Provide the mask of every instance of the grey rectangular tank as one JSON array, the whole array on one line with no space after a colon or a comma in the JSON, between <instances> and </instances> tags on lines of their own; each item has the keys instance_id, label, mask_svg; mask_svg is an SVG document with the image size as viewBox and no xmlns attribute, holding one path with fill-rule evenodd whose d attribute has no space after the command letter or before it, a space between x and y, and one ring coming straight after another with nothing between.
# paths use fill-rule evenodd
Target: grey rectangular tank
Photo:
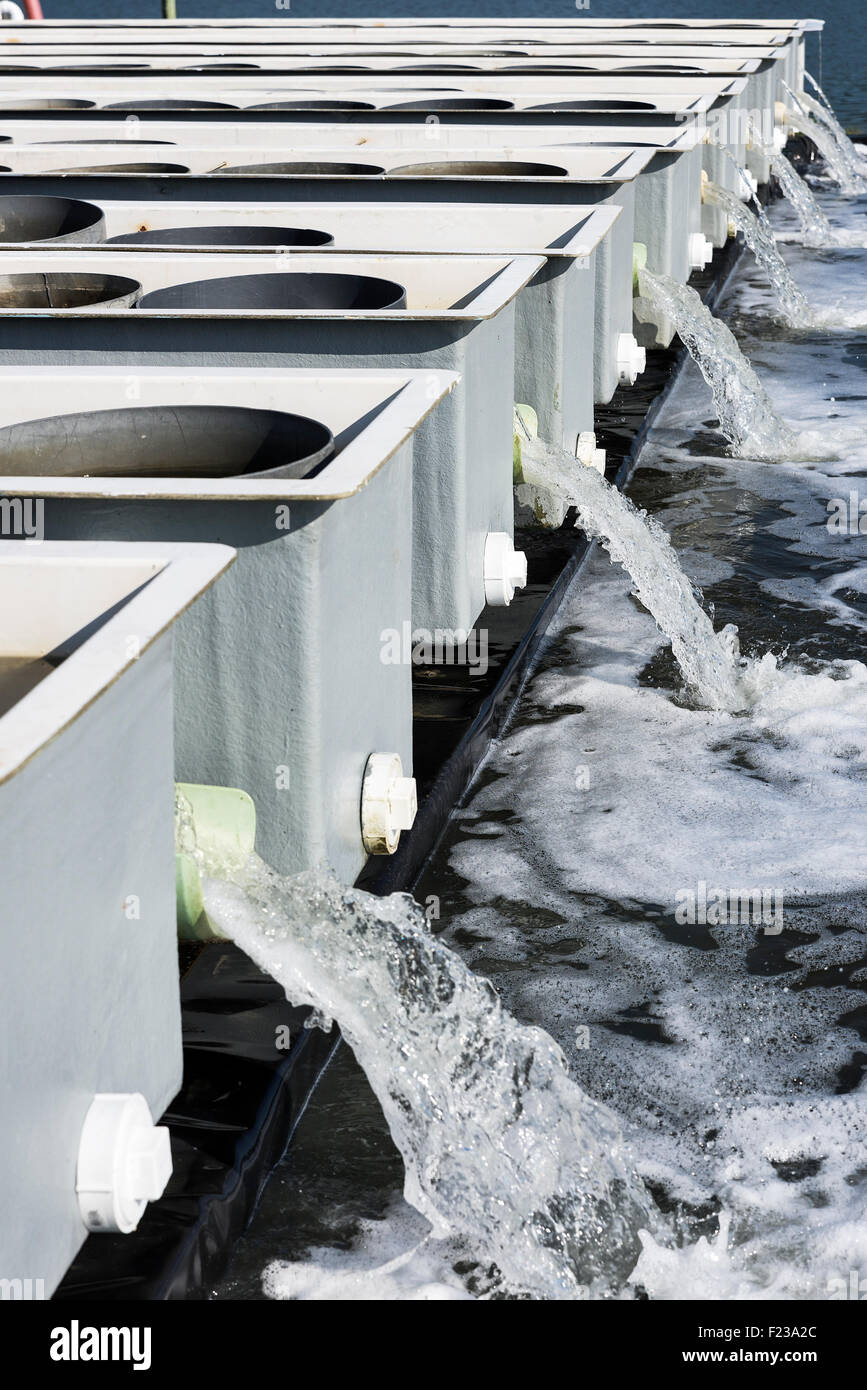
<instances>
[{"instance_id":1,"label":"grey rectangular tank","mask_svg":"<svg viewBox=\"0 0 867 1390\"><path fill-rule=\"evenodd\" d=\"M4 1194L0 1233L0 1279L43 1281L34 1296L49 1296L87 1235L76 1197L76 1164L83 1121L95 1093L141 1093L157 1119L180 1087L182 1060L176 941L172 705L172 630L181 616L233 559L226 546L55 544L18 540L0 541L0 829L4 866L0 880L3 1042L0 1052L0 1182Z\"/></svg>"}]
</instances>

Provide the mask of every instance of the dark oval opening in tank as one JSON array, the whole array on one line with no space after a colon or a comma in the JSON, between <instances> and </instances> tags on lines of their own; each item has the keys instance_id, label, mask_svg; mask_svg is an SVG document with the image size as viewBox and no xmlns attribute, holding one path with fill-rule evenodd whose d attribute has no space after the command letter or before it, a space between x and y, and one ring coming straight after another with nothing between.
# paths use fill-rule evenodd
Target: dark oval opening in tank
<instances>
[{"instance_id":1,"label":"dark oval opening in tank","mask_svg":"<svg viewBox=\"0 0 867 1390\"><path fill-rule=\"evenodd\" d=\"M395 66L391 71L397 73L412 73L426 75L476 73L482 71L477 65L468 63L457 64L447 63L425 63L427 64Z\"/></svg>"},{"instance_id":2,"label":"dark oval opening in tank","mask_svg":"<svg viewBox=\"0 0 867 1390\"><path fill-rule=\"evenodd\" d=\"M565 177L567 172L564 168L555 165L525 161L472 160L468 161L451 160L427 162L401 166L390 171L394 175L463 176L476 177Z\"/></svg>"},{"instance_id":3,"label":"dark oval opening in tank","mask_svg":"<svg viewBox=\"0 0 867 1390\"><path fill-rule=\"evenodd\" d=\"M572 111L576 112L585 111L651 111L656 109L654 103L640 101L604 98L596 99L573 99L543 103L526 108L533 111Z\"/></svg>"},{"instance_id":4,"label":"dark oval opening in tank","mask_svg":"<svg viewBox=\"0 0 867 1390\"><path fill-rule=\"evenodd\" d=\"M38 97L21 99L10 96L7 100L0 98L0 110L14 111L35 110L91 110L96 108L96 102L86 99Z\"/></svg>"},{"instance_id":5,"label":"dark oval opening in tank","mask_svg":"<svg viewBox=\"0 0 867 1390\"><path fill-rule=\"evenodd\" d=\"M0 197L0 244L27 242L55 242L67 240L90 243L103 241L105 234L105 219L100 207L85 201L60 197L26 196Z\"/></svg>"},{"instance_id":6,"label":"dark oval opening in tank","mask_svg":"<svg viewBox=\"0 0 867 1390\"><path fill-rule=\"evenodd\" d=\"M131 162L100 165L80 166L68 168L59 167L48 172L59 174L145 174L149 175L166 174L190 174L190 169L186 166L174 163L152 162Z\"/></svg>"},{"instance_id":7,"label":"dark oval opening in tank","mask_svg":"<svg viewBox=\"0 0 867 1390\"><path fill-rule=\"evenodd\" d=\"M569 64L561 63L536 64L524 63L518 65L509 65L500 67L498 71L504 73L521 73L531 75L560 75L598 73L599 69L591 64L582 64L577 61Z\"/></svg>"},{"instance_id":8,"label":"dark oval opening in tank","mask_svg":"<svg viewBox=\"0 0 867 1390\"><path fill-rule=\"evenodd\" d=\"M257 174L274 175L372 176L384 174L384 169L378 165L354 162L322 161L291 161L287 162L273 162L240 166L232 166L216 169L215 173L221 175L253 175Z\"/></svg>"},{"instance_id":9,"label":"dark oval opening in tank","mask_svg":"<svg viewBox=\"0 0 867 1390\"><path fill-rule=\"evenodd\" d=\"M110 64L83 63L79 64L65 64L51 69L54 73L63 74L73 73L109 76L117 72L143 72L149 70L150 65L143 63L126 63Z\"/></svg>"},{"instance_id":10,"label":"dark oval opening in tank","mask_svg":"<svg viewBox=\"0 0 867 1390\"><path fill-rule=\"evenodd\" d=\"M154 98L150 99L135 99L107 104L101 109L127 111L150 110L238 110L237 106L226 102L187 98Z\"/></svg>"},{"instance_id":11,"label":"dark oval opening in tank","mask_svg":"<svg viewBox=\"0 0 867 1390\"><path fill-rule=\"evenodd\" d=\"M0 472L10 475L69 477L248 477L301 478L330 456L334 448L334 437L326 425L307 417L279 411L216 405L159 405L84 412L27 421L0 428Z\"/></svg>"},{"instance_id":12,"label":"dark oval opening in tank","mask_svg":"<svg viewBox=\"0 0 867 1390\"><path fill-rule=\"evenodd\" d=\"M308 64L295 64L290 66L288 58L286 67L276 70L272 70L273 75L277 76L282 73L294 76L333 76L358 75L367 77L378 70L358 62L351 65L344 65L312 66Z\"/></svg>"},{"instance_id":13,"label":"dark oval opening in tank","mask_svg":"<svg viewBox=\"0 0 867 1390\"><path fill-rule=\"evenodd\" d=\"M255 111L282 110L290 111L323 110L351 111L356 110L376 110L375 104L363 101L335 99L313 99L309 100L284 100L254 105L244 109Z\"/></svg>"},{"instance_id":14,"label":"dark oval opening in tank","mask_svg":"<svg viewBox=\"0 0 867 1390\"><path fill-rule=\"evenodd\" d=\"M52 147L61 146L65 147L86 146L108 146L137 149L142 147L161 146L173 146L177 143L169 140L145 138L137 140L121 138L89 138L43 141L34 142L34 147Z\"/></svg>"},{"instance_id":15,"label":"dark oval opening in tank","mask_svg":"<svg viewBox=\"0 0 867 1390\"><path fill-rule=\"evenodd\" d=\"M111 244L200 245L233 247L240 246L325 246L333 243L333 235L316 229L266 226L239 225L235 226L196 226L161 229L145 229L132 233L118 235L108 239Z\"/></svg>"},{"instance_id":16,"label":"dark oval opening in tank","mask_svg":"<svg viewBox=\"0 0 867 1390\"><path fill-rule=\"evenodd\" d=\"M483 97L457 97L410 101L390 105L387 109L397 111L403 110L412 111L489 111L514 109L514 103L506 99Z\"/></svg>"},{"instance_id":17,"label":"dark oval opening in tank","mask_svg":"<svg viewBox=\"0 0 867 1390\"><path fill-rule=\"evenodd\" d=\"M679 75L698 76L704 76L708 75L701 69L677 63L665 64L661 63L651 64L637 63L631 66L625 66L616 70L620 73L642 76L654 75L665 76Z\"/></svg>"},{"instance_id":18,"label":"dark oval opening in tank","mask_svg":"<svg viewBox=\"0 0 867 1390\"><path fill-rule=\"evenodd\" d=\"M226 62L202 63L176 70L184 72L201 73L211 71L225 71L229 72L240 71L261 71L261 65L254 62L242 62Z\"/></svg>"},{"instance_id":19,"label":"dark oval opening in tank","mask_svg":"<svg viewBox=\"0 0 867 1390\"><path fill-rule=\"evenodd\" d=\"M10 311L67 309L132 305L139 297L142 287L136 280L123 276L78 272L45 272L36 270L31 272L0 275L0 310Z\"/></svg>"},{"instance_id":20,"label":"dark oval opening in tank","mask_svg":"<svg viewBox=\"0 0 867 1390\"><path fill-rule=\"evenodd\" d=\"M139 309L268 310L364 310L369 311L404 308L406 304L404 287L395 282L376 277L324 272L288 272L273 274L252 274L197 281L172 286L143 295L138 305Z\"/></svg>"}]
</instances>

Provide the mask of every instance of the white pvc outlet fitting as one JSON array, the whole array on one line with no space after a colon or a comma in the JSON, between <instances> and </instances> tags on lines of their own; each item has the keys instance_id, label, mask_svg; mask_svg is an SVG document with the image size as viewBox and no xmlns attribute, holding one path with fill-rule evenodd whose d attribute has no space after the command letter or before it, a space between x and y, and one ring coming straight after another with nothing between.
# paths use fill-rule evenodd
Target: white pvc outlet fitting
<instances>
[{"instance_id":1,"label":"white pvc outlet fitting","mask_svg":"<svg viewBox=\"0 0 867 1390\"><path fill-rule=\"evenodd\" d=\"M782 152L786 145L788 137L785 129L780 126L775 126L773 137L773 147L776 152Z\"/></svg>"},{"instance_id":2,"label":"white pvc outlet fitting","mask_svg":"<svg viewBox=\"0 0 867 1390\"><path fill-rule=\"evenodd\" d=\"M161 1197L172 1173L172 1160L168 1128L155 1126L146 1099L139 1093L102 1093L94 1096L83 1125L80 1139L76 1178L76 1190L81 1217L90 1232L129 1233L136 1230L147 1203Z\"/></svg>"},{"instance_id":3,"label":"white pvc outlet fitting","mask_svg":"<svg viewBox=\"0 0 867 1390\"><path fill-rule=\"evenodd\" d=\"M417 792L415 778L404 777L401 757L395 753L375 753L370 755L366 763L362 787L361 806L361 825L364 847L368 854L375 855L393 854L397 848L401 832L412 827L417 811Z\"/></svg>"},{"instance_id":4,"label":"white pvc outlet fitting","mask_svg":"<svg viewBox=\"0 0 867 1390\"><path fill-rule=\"evenodd\" d=\"M757 179L750 170L744 170L741 185L741 191L740 195L741 201L746 202L750 200L751 196L757 194L759 185ZM749 186L750 192L743 191L743 185L744 181Z\"/></svg>"},{"instance_id":5,"label":"white pvc outlet fitting","mask_svg":"<svg viewBox=\"0 0 867 1390\"><path fill-rule=\"evenodd\" d=\"M646 367L646 350L639 345L633 334L629 333L623 333L618 336L616 362L620 384L632 386Z\"/></svg>"},{"instance_id":6,"label":"white pvc outlet fitting","mask_svg":"<svg viewBox=\"0 0 867 1390\"><path fill-rule=\"evenodd\" d=\"M576 457L581 463L595 469L604 477L606 460L606 451L596 447L596 436L594 431L579 432L576 451Z\"/></svg>"},{"instance_id":7,"label":"white pvc outlet fitting","mask_svg":"<svg viewBox=\"0 0 867 1390\"><path fill-rule=\"evenodd\" d=\"M690 235L688 245L689 264L691 269L701 270L711 263L714 255L714 248L710 240L699 231Z\"/></svg>"},{"instance_id":8,"label":"white pvc outlet fitting","mask_svg":"<svg viewBox=\"0 0 867 1390\"><path fill-rule=\"evenodd\" d=\"M512 538L507 532L489 532L486 537L484 556L484 583L486 604L495 607L510 606L517 589L524 588L527 583L527 561L525 553L515 550Z\"/></svg>"}]
</instances>

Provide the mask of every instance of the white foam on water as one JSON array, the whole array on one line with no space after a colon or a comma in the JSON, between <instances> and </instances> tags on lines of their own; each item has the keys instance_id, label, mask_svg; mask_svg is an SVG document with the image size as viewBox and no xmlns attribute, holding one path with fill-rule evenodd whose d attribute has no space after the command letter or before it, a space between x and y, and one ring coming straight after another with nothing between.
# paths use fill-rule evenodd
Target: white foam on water
<instances>
[{"instance_id":1,"label":"white foam on water","mask_svg":"<svg viewBox=\"0 0 867 1390\"><path fill-rule=\"evenodd\" d=\"M265 1269L262 1282L265 1295L273 1300L323 1301L473 1301L473 1296L453 1269L456 1262L468 1254L456 1244L433 1239L429 1224L407 1203L396 1200L382 1221L361 1220L349 1251L314 1246L304 1261L274 1261Z\"/></svg>"},{"instance_id":2,"label":"white foam on water","mask_svg":"<svg viewBox=\"0 0 867 1390\"><path fill-rule=\"evenodd\" d=\"M612 1115L574 1084L560 1049L541 1029L523 1026L512 1019L486 981L470 972L463 960L433 934L420 908L405 894L381 898L343 885L324 871L282 877L254 854L240 862L227 857L222 846L200 848L188 806L178 797L178 842L200 864L206 913L211 921L281 985L291 1003L312 1008L314 1023L328 1029L335 1018L375 1092L405 1165L405 1197L429 1222L436 1239L460 1239L478 1263L495 1267L499 1289L516 1297L581 1299L587 1286L601 1289L621 1285L638 1256L637 1228L653 1221L653 1209L633 1172Z\"/></svg>"},{"instance_id":3,"label":"white foam on water","mask_svg":"<svg viewBox=\"0 0 867 1390\"><path fill-rule=\"evenodd\" d=\"M756 311L766 291L739 273L725 308L757 329L744 344L777 408L798 427L819 429L842 447L837 460L757 462L707 450L713 410L695 367L685 370L649 437L637 486L655 477L656 519L666 527L689 578L746 605L740 641L754 663L753 705L746 713L694 708L679 696L677 674L655 622L630 595L631 582L600 553L585 569L557 619L548 656L530 684L510 732L493 750L469 805L459 813L448 863L462 893L453 913L444 901L444 931L491 980L515 1016L540 1023L560 1041L582 1086L615 1110L640 1173L670 1212L675 1233L647 1232L629 1286L654 1298L838 1298L867 1278L867 1106L858 1055L867 1063L864 986L867 976L867 668L860 660L865 613L856 599L867 590L867 535L829 532L826 502L865 485L867 412L861 364L844 335L761 342ZM763 889L782 906L782 931L768 933L757 920L683 924L676 907L703 885L731 894Z\"/></svg>"}]
</instances>

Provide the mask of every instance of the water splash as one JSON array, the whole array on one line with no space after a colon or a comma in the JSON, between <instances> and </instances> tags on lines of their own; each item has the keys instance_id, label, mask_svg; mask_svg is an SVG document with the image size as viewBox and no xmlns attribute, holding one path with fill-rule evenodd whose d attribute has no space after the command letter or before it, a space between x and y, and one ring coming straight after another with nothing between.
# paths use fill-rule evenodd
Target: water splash
<instances>
[{"instance_id":1,"label":"water splash","mask_svg":"<svg viewBox=\"0 0 867 1390\"><path fill-rule=\"evenodd\" d=\"M864 163L854 145L834 112L830 102L820 85L806 70L805 77L819 97L818 102L806 92L801 93L800 99L811 115L828 129L833 137L854 179L863 191L867 191L867 181L864 177Z\"/></svg>"},{"instance_id":2,"label":"water splash","mask_svg":"<svg viewBox=\"0 0 867 1390\"><path fill-rule=\"evenodd\" d=\"M865 184L860 172L853 170L850 161L827 122L814 118L809 109L811 99L804 93L797 95L784 82L782 86L795 104L796 110L786 109L786 124L805 135L816 145L824 161L828 175L837 183L844 194L857 196L864 192Z\"/></svg>"},{"instance_id":3,"label":"water splash","mask_svg":"<svg viewBox=\"0 0 867 1390\"><path fill-rule=\"evenodd\" d=\"M794 281L789 270L778 249L773 231L763 210L756 202L754 212L733 193L716 185L713 181L707 181L704 193L705 200L723 209L730 220L743 235L747 244L766 274L785 318L793 327L808 327L814 322L814 314L806 298Z\"/></svg>"},{"instance_id":4,"label":"water splash","mask_svg":"<svg viewBox=\"0 0 867 1390\"><path fill-rule=\"evenodd\" d=\"M591 468L580 464L568 452L537 439L522 440L521 465L525 483L555 490L577 508L581 528L601 541L612 561L623 566L633 581L635 592L670 641L688 689L704 707L728 711L741 710L750 700L741 678L741 663L736 628L728 626L718 633L701 605L701 596L684 573L666 531Z\"/></svg>"},{"instance_id":5,"label":"water splash","mask_svg":"<svg viewBox=\"0 0 867 1390\"><path fill-rule=\"evenodd\" d=\"M809 247L829 246L835 244L836 235L808 184L801 177L784 153L767 144L753 127L750 137L751 143L762 151L781 187L783 193L792 206L800 222L802 243Z\"/></svg>"},{"instance_id":6,"label":"water splash","mask_svg":"<svg viewBox=\"0 0 867 1390\"><path fill-rule=\"evenodd\" d=\"M570 1080L563 1052L543 1030L519 1025L502 1007L495 991L432 934L421 909L405 894L382 899L342 885L324 872L281 877L254 854L244 862L210 859L196 845L209 919L280 983L291 1003L312 1007L319 1027L336 1019L376 1093L406 1167L405 1197L432 1225L434 1238L460 1238L474 1260L497 1267L496 1292L547 1299L577 1298L623 1285L639 1254L638 1230L653 1225L642 1185L631 1171L614 1117ZM181 801L177 816L180 846L191 853L190 817Z\"/></svg>"},{"instance_id":7,"label":"water splash","mask_svg":"<svg viewBox=\"0 0 867 1390\"><path fill-rule=\"evenodd\" d=\"M711 313L695 290L659 273L642 270L639 275L640 294L674 322L678 332L713 393L720 429L737 455L760 459L794 458L800 455L803 445L800 437L776 415L765 390L728 327Z\"/></svg>"}]
</instances>

